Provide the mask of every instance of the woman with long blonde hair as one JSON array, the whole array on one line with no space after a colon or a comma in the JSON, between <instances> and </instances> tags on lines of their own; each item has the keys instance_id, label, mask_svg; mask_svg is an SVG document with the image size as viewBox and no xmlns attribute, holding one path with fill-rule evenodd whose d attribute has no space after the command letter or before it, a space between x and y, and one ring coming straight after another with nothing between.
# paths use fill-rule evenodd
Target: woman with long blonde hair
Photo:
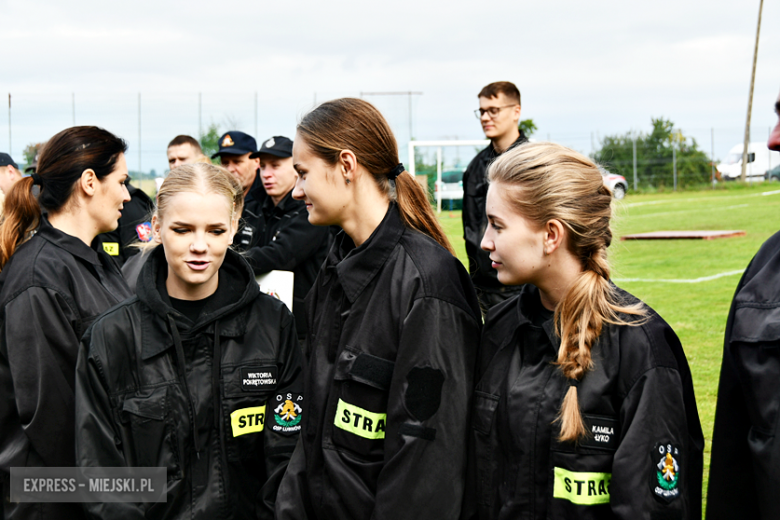
<instances>
[{"instance_id":1,"label":"woman with long blonde hair","mask_svg":"<svg viewBox=\"0 0 780 520\"><path fill-rule=\"evenodd\" d=\"M470 501L482 519L513 518L602 519L700 518L703 440L687 361L674 331L653 310L611 282L607 250L611 242L612 194L603 181L597 165L577 152L553 143L526 144L503 155L490 166L487 211L489 226L482 241L503 284L525 286L518 296L492 309L486 320L476 386L473 424L475 492Z\"/></svg>"}]
</instances>

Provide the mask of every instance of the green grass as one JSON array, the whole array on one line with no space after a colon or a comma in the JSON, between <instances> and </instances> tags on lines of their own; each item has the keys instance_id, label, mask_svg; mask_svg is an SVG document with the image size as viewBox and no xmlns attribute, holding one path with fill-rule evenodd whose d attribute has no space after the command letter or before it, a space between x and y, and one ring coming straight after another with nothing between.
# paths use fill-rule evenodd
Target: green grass
<instances>
[{"instance_id":1,"label":"green grass","mask_svg":"<svg viewBox=\"0 0 780 520\"><path fill-rule=\"evenodd\" d=\"M780 228L780 184L734 185L722 189L692 192L639 195L630 195L616 204L613 226L614 239L610 251L614 282L652 306L671 326L680 338L691 368L699 413L705 438L704 497L708 479L711 442L722 351L722 344L729 306L741 274L733 274L697 283L671 283L658 280L695 279L744 269L763 242ZM747 236L712 240L677 240L621 241L620 236L634 233L671 230L746 230ZM443 211L440 219L460 259L467 265L460 213ZM629 281L625 279L641 279L650 281Z\"/></svg>"}]
</instances>

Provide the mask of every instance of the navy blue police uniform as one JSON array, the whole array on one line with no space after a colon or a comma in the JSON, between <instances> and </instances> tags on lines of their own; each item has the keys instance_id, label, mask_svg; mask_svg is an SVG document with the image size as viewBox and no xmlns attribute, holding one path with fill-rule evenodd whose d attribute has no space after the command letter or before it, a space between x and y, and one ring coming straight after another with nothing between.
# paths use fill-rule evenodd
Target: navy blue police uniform
<instances>
[{"instance_id":1,"label":"navy blue police uniform","mask_svg":"<svg viewBox=\"0 0 780 520\"><path fill-rule=\"evenodd\" d=\"M239 224L239 228L234 238L233 246L237 251L242 252L256 246L260 243L262 231L264 227L264 220L262 208L266 198L266 194L259 176L256 171L254 181L244 199L244 206ZM243 155L247 153L254 153L258 150L255 138L241 131L228 131L219 138L219 150L212 155L212 159L224 155Z\"/></svg>"}]
</instances>

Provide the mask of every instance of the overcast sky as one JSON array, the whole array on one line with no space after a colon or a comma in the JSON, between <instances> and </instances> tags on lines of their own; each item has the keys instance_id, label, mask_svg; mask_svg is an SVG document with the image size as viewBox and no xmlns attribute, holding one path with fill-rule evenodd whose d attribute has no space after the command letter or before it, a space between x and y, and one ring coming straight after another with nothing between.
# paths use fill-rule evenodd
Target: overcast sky
<instances>
[{"instance_id":1,"label":"overcast sky","mask_svg":"<svg viewBox=\"0 0 780 520\"><path fill-rule=\"evenodd\" d=\"M539 128L535 138L556 140L587 153L600 135L649 130L651 117L667 117L710 152L710 129L715 128L715 155L722 158L744 131L759 0L552 1L432 2L397 0L393 2L321 1L266 2L262 1L181 2L137 0L133 2L21 0L0 0L0 96L0 152L9 147L7 93L12 93L12 155L20 161L25 144L42 141L74 122L78 124L98 124L124 137L129 143L128 161L131 169L139 167L138 96L141 92L141 168L165 171L165 144L178 133L198 134L200 100L202 124L234 125L263 139L278 134L293 136L297 120L317 101L364 92L413 91L412 129L415 139L483 139L473 112L481 86L496 80L514 81L522 92L523 118L532 118ZM780 89L780 0L765 0L753 108L753 141L766 141L768 128L776 123L772 107ZM403 145L409 138L408 97L365 96L384 111Z\"/></svg>"}]
</instances>

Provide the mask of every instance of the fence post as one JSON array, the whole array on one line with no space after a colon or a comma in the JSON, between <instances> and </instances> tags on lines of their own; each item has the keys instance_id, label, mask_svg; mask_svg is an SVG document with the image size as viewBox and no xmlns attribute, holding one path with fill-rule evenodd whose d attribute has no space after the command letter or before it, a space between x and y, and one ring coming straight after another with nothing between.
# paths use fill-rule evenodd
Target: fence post
<instances>
[{"instance_id":1,"label":"fence post","mask_svg":"<svg viewBox=\"0 0 780 520\"><path fill-rule=\"evenodd\" d=\"M673 190L676 191L677 189L677 175L676 154L676 148L673 140L672 144L673 154L673 180L674 186Z\"/></svg>"},{"instance_id":2,"label":"fence post","mask_svg":"<svg viewBox=\"0 0 780 520\"><path fill-rule=\"evenodd\" d=\"M442 182L442 148L438 146L437 151L437 182L436 186L437 200L437 212L441 213Z\"/></svg>"},{"instance_id":3,"label":"fence post","mask_svg":"<svg viewBox=\"0 0 780 520\"><path fill-rule=\"evenodd\" d=\"M12 147L12 135L11 112L11 92L8 95L8 125L9 145L9 149L8 151L9 155L13 156Z\"/></svg>"},{"instance_id":4,"label":"fence post","mask_svg":"<svg viewBox=\"0 0 780 520\"><path fill-rule=\"evenodd\" d=\"M711 127L711 164L712 188L715 188L715 171L714 158L715 160L714 153L714 127Z\"/></svg>"},{"instance_id":5,"label":"fence post","mask_svg":"<svg viewBox=\"0 0 780 520\"><path fill-rule=\"evenodd\" d=\"M634 136L633 143L633 161L634 191L636 192L638 188L637 187L638 183L637 174L637 160L636 143L636 139Z\"/></svg>"},{"instance_id":6,"label":"fence post","mask_svg":"<svg viewBox=\"0 0 780 520\"><path fill-rule=\"evenodd\" d=\"M138 152L138 156L139 160L138 169L139 177L141 176L142 168L142 148L141 141L142 137L141 124L141 94L139 91L138 96L138 136L139 140L138 147L139 145Z\"/></svg>"}]
</instances>

